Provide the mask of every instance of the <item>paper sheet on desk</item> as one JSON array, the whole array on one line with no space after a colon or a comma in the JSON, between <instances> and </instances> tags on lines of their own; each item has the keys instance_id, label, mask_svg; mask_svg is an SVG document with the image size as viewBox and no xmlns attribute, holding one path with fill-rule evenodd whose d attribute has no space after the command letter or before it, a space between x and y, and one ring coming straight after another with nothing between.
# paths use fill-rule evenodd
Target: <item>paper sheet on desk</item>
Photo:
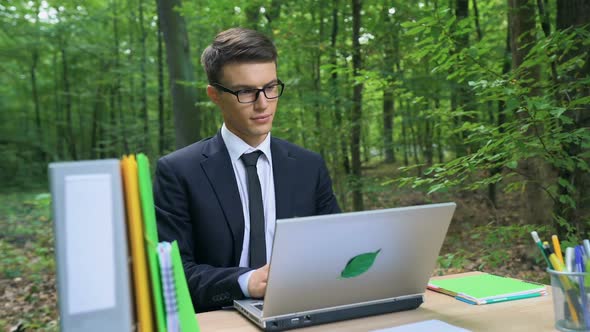
<instances>
[{"instance_id":1,"label":"paper sheet on desk","mask_svg":"<svg viewBox=\"0 0 590 332\"><path fill-rule=\"evenodd\" d=\"M428 320L426 321L412 323L400 326L383 329L375 330L370 332L413 332L426 331L449 332L472 332L466 329L455 326L439 320Z\"/></svg>"}]
</instances>

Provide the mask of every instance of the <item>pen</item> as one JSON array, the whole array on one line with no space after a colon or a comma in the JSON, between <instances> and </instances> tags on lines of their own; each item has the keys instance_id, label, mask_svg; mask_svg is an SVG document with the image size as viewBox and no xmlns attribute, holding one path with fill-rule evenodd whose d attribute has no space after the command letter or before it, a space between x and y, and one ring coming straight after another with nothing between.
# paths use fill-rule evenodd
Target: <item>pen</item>
<instances>
[{"instance_id":1,"label":"pen","mask_svg":"<svg viewBox=\"0 0 590 332\"><path fill-rule=\"evenodd\" d=\"M541 242L537 232L532 230L531 235L535 243L539 249L549 268L552 268L552 266L548 258L548 255L547 255Z\"/></svg>"},{"instance_id":2,"label":"pen","mask_svg":"<svg viewBox=\"0 0 590 332\"><path fill-rule=\"evenodd\" d=\"M575 247L575 260L576 272L586 272L586 270L584 264L584 250L582 245L579 245Z\"/></svg>"},{"instance_id":3,"label":"pen","mask_svg":"<svg viewBox=\"0 0 590 332\"><path fill-rule=\"evenodd\" d=\"M586 328L590 328L590 312L588 312L588 302L587 297L585 292L584 281L584 275L580 275L579 280L580 293L581 301L582 313L585 323ZM585 268L583 264L583 259L584 255L583 250L583 246L580 245L576 247L575 263L577 272L582 273L584 272Z\"/></svg>"},{"instance_id":4,"label":"pen","mask_svg":"<svg viewBox=\"0 0 590 332\"><path fill-rule=\"evenodd\" d=\"M555 253L557 257L561 262L562 264L564 263L564 259L562 253L559 240L557 235L552 235L552 239L553 247Z\"/></svg>"},{"instance_id":5,"label":"pen","mask_svg":"<svg viewBox=\"0 0 590 332\"><path fill-rule=\"evenodd\" d=\"M575 252L574 248L570 247L567 247L566 250L565 260L565 264L567 272L572 272L573 270L574 252Z\"/></svg>"},{"instance_id":6,"label":"pen","mask_svg":"<svg viewBox=\"0 0 590 332\"><path fill-rule=\"evenodd\" d=\"M570 313L575 324L579 324L579 320L576 308L577 308L577 297L568 277L559 274L559 279L560 279L566 301L567 301ZM565 268L559 261L555 255L556 254L551 254L549 257L550 262L554 265L554 270L561 272L564 272Z\"/></svg>"}]
</instances>

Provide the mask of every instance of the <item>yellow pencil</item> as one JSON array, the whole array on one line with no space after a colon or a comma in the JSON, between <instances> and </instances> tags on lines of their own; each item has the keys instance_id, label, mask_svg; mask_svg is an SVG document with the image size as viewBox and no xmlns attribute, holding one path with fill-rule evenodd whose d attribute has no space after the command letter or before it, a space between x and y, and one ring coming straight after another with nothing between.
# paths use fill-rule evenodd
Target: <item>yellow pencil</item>
<instances>
[{"instance_id":1,"label":"yellow pencil","mask_svg":"<svg viewBox=\"0 0 590 332\"><path fill-rule=\"evenodd\" d=\"M565 264L561 249L559 240L557 236L558 235L552 235L552 240L554 251L555 254L562 264Z\"/></svg>"}]
</instances>

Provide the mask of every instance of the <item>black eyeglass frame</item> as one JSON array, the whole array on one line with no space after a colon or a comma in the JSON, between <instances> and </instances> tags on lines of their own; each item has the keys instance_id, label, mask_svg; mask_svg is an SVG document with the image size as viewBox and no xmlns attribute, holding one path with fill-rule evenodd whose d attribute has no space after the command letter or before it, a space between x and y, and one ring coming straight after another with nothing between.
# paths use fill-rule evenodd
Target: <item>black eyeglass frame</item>
<instances>
[{"instance_id":1,"label":"black eyeglass frame","mask_svg":"<svg viewBox=\"0 0 590 332\"><path fill-rule=\"evenodd\" d=\"M278 79L276 83L272 83L260 89L256 88L249 88L237 90L235 91L227 88L218 83L211 83L211 85L217 88L222 91L235 95L239 103L247 104L254 103L258 100L261 91L267 99L278 99L283 93L285 84ZM240 93L249 90L256 90L256 94L254 100L246 102L240 101L239 95ZM266 95L265 89L275 84L281 88L278 95L274 97L270 97Z\"/></svg>"}]
</instances>

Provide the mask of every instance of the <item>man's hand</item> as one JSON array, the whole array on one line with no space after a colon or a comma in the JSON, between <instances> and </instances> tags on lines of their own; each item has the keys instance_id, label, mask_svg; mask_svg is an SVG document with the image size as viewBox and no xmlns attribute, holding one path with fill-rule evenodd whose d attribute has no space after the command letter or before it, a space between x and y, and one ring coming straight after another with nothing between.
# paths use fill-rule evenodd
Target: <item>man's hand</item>
<instances>
[{"instance_id":1,"label":"man's hand","mask_svg":"<svg viewBox=\"0 0 590 332\"><path fill-rule=\"evenodd\" d=\"M269 269L269 264L267 264L262 267L254 271L251 275L248 284L248 292L252 298L260 298L264 297L266 289Z\"/></svg>"}]
</instances>

